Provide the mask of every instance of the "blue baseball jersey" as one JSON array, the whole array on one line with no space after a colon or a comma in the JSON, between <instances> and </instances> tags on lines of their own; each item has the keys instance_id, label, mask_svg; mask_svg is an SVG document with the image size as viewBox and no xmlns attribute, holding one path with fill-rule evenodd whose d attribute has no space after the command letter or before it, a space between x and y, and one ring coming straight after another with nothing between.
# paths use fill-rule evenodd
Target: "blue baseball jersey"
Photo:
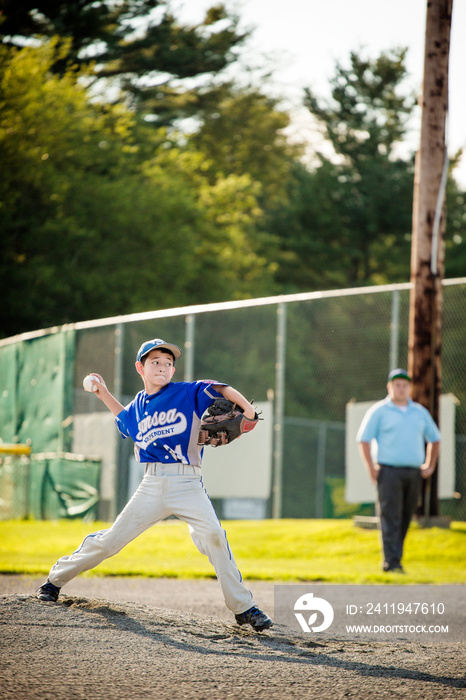
<instances>
[{"instance_id":1,"label":"blue baseball jersey","mask_svg":"<svg viewBox=\"0 0 466 700\"><path fill-rule=\"evenodd\" d=\"M115 417L115 422L123 438L131 437L134 442L136 458L142 463L151 462L173 463L178 462L197 466L201 465L203 447L197 444L202 415L214 401L222 396L213 385L227 386L225 384L212 380L200 380L195 382L171 382L154 395L149 395L143 390Z\"/></svg>"}]
</instances>

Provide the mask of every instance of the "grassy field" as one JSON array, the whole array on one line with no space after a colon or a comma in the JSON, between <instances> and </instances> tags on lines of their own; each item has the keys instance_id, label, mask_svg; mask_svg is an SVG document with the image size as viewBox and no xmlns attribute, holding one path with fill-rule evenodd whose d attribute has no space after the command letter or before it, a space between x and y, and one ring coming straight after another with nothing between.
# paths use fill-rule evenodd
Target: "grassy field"
<instances>
[{"instance_id":1,"label":"grassy field","mask_svg":"<svg viewBox=\"0 0 466 700\"><path fill-rule=\"evenodd\" d=\"M227 521L223 523L235 558L244 578L288 582L315 581L334 583L373 584L379 583L414 584L466 583L466 523L454 522L449 529L423 529L412 523L405 545L405 574L383 573L380 568L379 532L355 527L351 520L255 520L251 521ZM83 576L133 576L191 578L214 577L214 572L206 557L202 556L192 543L186 524L173 519L161 523L147 531L117 554ZM72 553L88 533L109 527L108 523L88 523L72 520L56 521L0 521L0 574L46 575L54 562L61 556Z\"/></svg>"}]
</instances>

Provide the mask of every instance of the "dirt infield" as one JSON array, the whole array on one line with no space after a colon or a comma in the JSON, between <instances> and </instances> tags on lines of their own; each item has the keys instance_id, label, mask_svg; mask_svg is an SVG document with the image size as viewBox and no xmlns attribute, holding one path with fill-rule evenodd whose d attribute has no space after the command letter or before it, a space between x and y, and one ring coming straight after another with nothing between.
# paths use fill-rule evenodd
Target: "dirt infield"
<instances>
[{"instance_id":1,"label":"dirt infield","mask_svg":"<svg viewBox=\"0 0 466 700\"><path fill-rule=\"evenodd\" d=\"M466 698L464 644L398 640L387 642L291 636L278 625L261 634L237 626L224 603L216 580L187 581L164 579L79 578L67 586L57 603L44 603L35 599L34 590L43 580L4 575L0 580L0 698L22 700L120 700L156 698L160 700L256 700L262 696L270 700L408 697L412 700ZM257 604L273 615L273 583L251 583Z\"/></svg>"}]
</instances>

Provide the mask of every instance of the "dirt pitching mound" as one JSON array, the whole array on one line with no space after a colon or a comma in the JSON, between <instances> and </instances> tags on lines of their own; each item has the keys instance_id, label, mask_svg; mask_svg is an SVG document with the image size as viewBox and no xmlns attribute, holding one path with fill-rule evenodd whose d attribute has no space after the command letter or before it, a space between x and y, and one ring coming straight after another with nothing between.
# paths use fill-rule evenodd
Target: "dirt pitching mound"
<instances>
[{"instance_id":1,"label":"dirt pitching mound","mask_svg":"<svg viewBox=\"0 0 466 700\"><path fill-rule=\"evenodd\" d=\"M462 644L427 644L402 640L388 642L294 637L278 626L259 634L221 618L175 609L167 609L139 602L126 602L82 596L61 595L58 603L43 603L34 594L11 593L0 596L0 698L20 700L135 700L153 698L160 700L224 700L230 698L249 700L265 697L269 700L360 698L385 698L408 697L412 700L464 698L466 685L463 675L464 649ZM179 607L181 586L177 585L177 603ZM190 582L183 582L189 598Z\"/></svg>"}]
</instances>

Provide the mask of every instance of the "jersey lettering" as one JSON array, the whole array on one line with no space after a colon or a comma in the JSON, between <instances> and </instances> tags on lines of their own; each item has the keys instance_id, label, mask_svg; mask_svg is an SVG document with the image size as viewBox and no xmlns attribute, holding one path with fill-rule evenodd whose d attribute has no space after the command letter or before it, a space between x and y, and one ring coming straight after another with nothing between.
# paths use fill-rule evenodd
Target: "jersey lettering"
<instances>
[{"instance_id":1,"label":"jersey lettering","mask_svg":"<svg viewBox=\"0 0 466 700\"><path fill-rule=\"evenodd\" d=\"M177 414L176 408L174 409L170 409L166 412L162 411L160 413L156 412L151 416L148 416L138 423L138 439L152 427L161 426L176 422L178 416L183 414Z\"/></svg>"},{"instance_id":2,"label":"jersey lettering","mask_svg":"<svg viewBox=\"0 0 466 700\"><path fill-rule=\"evenodd\" d=\"M155 442L158 438L177 435L183 433L187 427L187 420L184 414L180 412L176 412L176 409L171 409L165 413L161 412L160 414L156 413L152 416L148 416L138 423L139 432L136 437L137 442L145 446ZM159 421L162 416L162 423ZM158 426L153 429L153 426Z\"/></svg>"}]
</instances>

